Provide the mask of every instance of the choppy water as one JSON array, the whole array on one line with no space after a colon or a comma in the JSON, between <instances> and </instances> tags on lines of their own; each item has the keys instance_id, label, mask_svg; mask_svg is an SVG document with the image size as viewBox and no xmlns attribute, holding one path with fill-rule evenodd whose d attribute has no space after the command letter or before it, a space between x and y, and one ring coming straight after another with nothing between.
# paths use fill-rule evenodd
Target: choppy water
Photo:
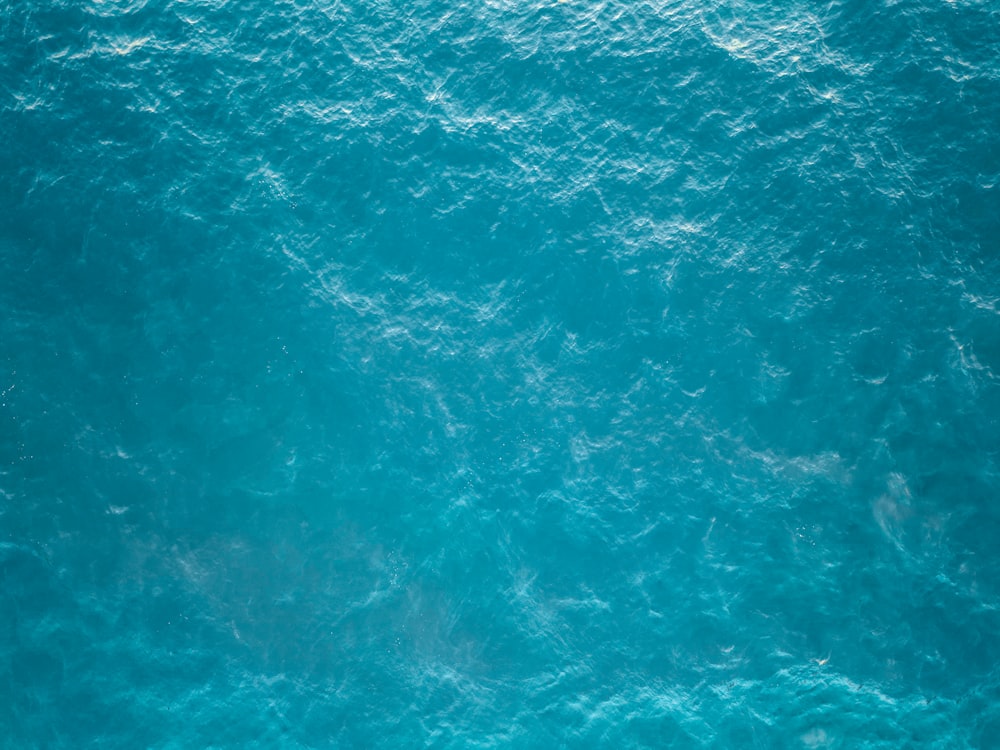
<instances>
[{"instance_id":1,"label":"choppy water","mask_svg":"<svg viewBox=\"0 0 1000 750\"><path fill-rule=\"evenodd\" d=\"M7 748L400 747L951 748L1000 747L1000 7L994 2L585 2L142 2L22 2L0 5L0 746Z\"/></svg>"}]
</instances>

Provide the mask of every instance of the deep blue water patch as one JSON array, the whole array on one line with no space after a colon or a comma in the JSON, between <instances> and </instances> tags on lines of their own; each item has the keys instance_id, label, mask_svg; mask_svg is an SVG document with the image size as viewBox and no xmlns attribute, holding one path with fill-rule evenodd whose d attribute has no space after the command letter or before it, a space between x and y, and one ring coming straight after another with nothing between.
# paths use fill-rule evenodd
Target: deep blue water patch
<instances>
[{"instance_id":1,"label":"deep blue water patch","mask_svg":"<svg viewBox=\"0 0 1000 750\"><path fill-rule=\"evenodd\" d=\"M639 2L441 3L410 3L26 2L0 8L0 483L0 746L12 748L145 747L989 747L1000 741L1000 504L1000 128L1000 12L989 2Z\"/></svg>"}]
</instances>

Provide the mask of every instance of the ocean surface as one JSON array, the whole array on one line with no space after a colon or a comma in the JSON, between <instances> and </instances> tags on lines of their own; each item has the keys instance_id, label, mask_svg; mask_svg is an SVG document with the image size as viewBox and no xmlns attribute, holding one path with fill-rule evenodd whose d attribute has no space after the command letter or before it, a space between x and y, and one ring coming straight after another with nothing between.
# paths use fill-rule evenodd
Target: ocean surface
<instances>
[{"instance_id":1,"label":"ocean surface","mask_svg":"<svg viewBox=\"0 0 1000 750\"><path fill-rule=\"evenodd\" d=\"M1000 748L1000 5L994 0L450 1L5 0L0 18L0 748Z\"/></svg>"}]
</instances>

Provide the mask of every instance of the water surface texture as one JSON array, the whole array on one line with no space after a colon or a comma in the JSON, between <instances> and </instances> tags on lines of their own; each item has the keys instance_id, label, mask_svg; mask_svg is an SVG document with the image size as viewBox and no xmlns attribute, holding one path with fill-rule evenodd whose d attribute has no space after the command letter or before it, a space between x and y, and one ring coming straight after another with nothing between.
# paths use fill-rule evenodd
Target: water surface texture
<instances>
[{"instance_id":1,"label":"water surface texture","mask_svg":"<svg viewBox=\"0 0 1000 750\"><path fill-rule=\"evenodd\" d=\"M510 2L21 0L0 3L0 748L976 748L1000 745L1000 6L991 0Z\"/></svg>"}]
</instances>

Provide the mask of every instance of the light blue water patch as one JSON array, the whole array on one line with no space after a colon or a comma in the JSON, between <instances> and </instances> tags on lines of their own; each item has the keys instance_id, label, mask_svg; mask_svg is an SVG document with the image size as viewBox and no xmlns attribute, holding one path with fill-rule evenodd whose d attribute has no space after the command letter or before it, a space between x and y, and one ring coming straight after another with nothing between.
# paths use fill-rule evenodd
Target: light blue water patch
<instances>
[{"instance_id":1,"label":"light blue water patch","mask_svg":"<svg viewBox=\"0 0 1000 750\"><path fill-rule=\"evenodd\" d=\"M547 747L988 748L1000 738L998 480L1000 224L1000 17L991 3L729 3L425 2L402 8L383 3L14 3L0 10L0 258L0 694L0 747Z\"/></svg>"}]
</instances>

